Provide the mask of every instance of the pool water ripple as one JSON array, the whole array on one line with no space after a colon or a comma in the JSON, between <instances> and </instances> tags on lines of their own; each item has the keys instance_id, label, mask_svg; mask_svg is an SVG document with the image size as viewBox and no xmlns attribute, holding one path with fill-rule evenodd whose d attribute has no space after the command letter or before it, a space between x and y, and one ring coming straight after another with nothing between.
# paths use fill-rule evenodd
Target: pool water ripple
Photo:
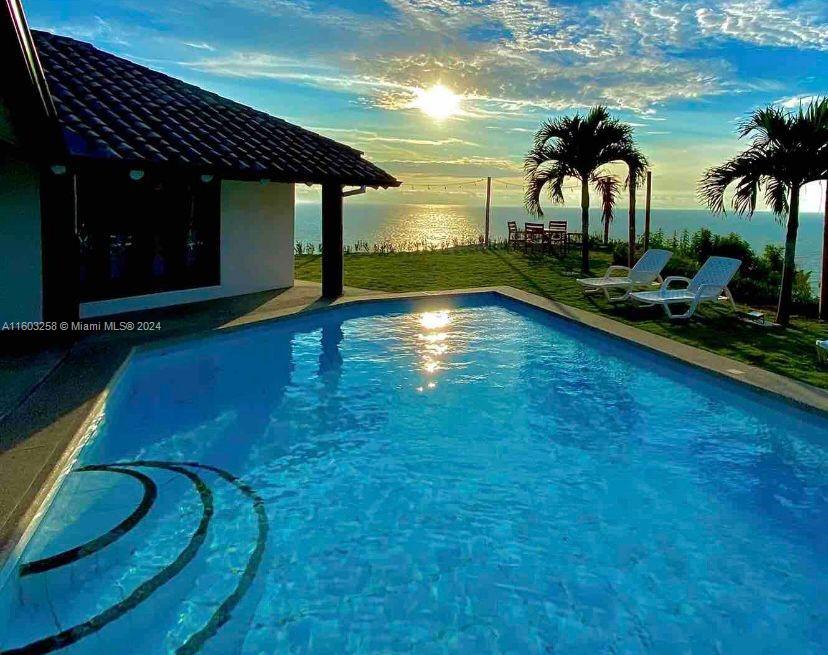
<instances>
[{"instance_id":1,"label":"pool water ripple","mask_svg":"<svg viewBox=\"0 0 828 655\"><path fill-rule=\"evenodd\" d=\"M173 652L203 630L218 610L223 620L188 653L656 653L824 653L828 648L828 446L826 420L530 309L488 298L360 305L257 327L136 356L112 393L98 434L81 455L81 464L141 460L192 462L229 471L261 499L261 517L252 512L250 498L205 469L216 507L203 550L168 588L161 588L143 607L65 651L96 653L101 644L130 638L138 653ZM48 603L19 604L33 593L21 577L1 591L2 622L33 618L29 632L44 634L53 618L95 614L114 601L98 584L116 577L127 590L165 564L192 532L195 497L179 482L157 478L158 497L146 517L130 533L92 557L42 576L82 576L90 592L58 584ZM77 482L66 483L24 555L28 561L84 541L77 522L110 527L136 507L138 491L114 480L108 505ZM231 608L220 609L255 554L260 563ZM256 551L257 521L268 525L264 547Z\"/></svg>"}]
</instances>

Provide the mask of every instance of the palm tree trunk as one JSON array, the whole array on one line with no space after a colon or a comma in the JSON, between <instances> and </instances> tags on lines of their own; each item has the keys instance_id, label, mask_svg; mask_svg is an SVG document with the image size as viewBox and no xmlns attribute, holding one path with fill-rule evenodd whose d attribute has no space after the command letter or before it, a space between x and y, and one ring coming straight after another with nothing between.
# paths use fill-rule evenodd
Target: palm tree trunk
<instances>
[{"instance_id":1,"label":"palm tree trunk","mask_svg":"<svg viewBox=\"0 0 828 655\"><path fill-rule=\"evenodd\" d=\"M608 218L604 218L604 228L603 241L604 245L608 245L609 239L609 230L610 224Z\"/></svg>"},{"instance_id":2,"label":"palm tree trunk","mask_svg":"<svg viewBox=\"0 0 828 655\"><path fill-rule=\"evenodd\" d=\"M582 180L581 199L582 238L582 272L589 273L589 198L588 177L584 176Z\"/></svg>"},{"instance_id":3,"label":"palm tree trunk","mask_svg":"<svg viewBox=\"0 0 828 655\"><path fill-rule=\"evenodd\" d=\"M791 190L790 205L787 226L783 268L781 286L776 321L782 325L788 325L790 317L793 285L795 274L795 255L798 226L799 200L800 189L798 183L793 183Z\"/></svg>"},{"instance_id":4,"label":"palm tree trunk","mask_svg":"<svg viewBox=\"0 0 828 655\"><path fill-rule=\"evenodd\" d=\"M823 232L822 261L820 288L819 311L819 318L823 320L828 319L828 178L825 181L825 202Z\"/></svg>"}]
</instances>

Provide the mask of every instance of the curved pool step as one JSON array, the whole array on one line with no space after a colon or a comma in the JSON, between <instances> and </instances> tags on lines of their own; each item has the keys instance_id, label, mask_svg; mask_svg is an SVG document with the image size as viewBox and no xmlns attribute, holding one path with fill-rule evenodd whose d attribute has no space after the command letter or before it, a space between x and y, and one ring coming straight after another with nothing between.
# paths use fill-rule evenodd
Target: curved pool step
<instances>
[{"instance_id":1,"label":"curved pool step","mask_svg":"<svg viewBox=\"0 0 828 655\"><path fill-rule=\"evenodd\" d=\"M41 573L67 565L94 554L110 545L132 530L146 515L152 507L157 497L157 486L151 478L143 473L112 465L92 465L76 469L76 472L105 471L127 475L139 481L143 488L143 496L137 507L122 521L115 527L103 534L81 545L68 549L47 557L22 564L19 569L20 577Z\"/></svg>"},{"instance_id":2,"label":"curved pool step","mask_svg":"<svg viewBox=\"0 0 828 655\"><path fill-rule=\"evenodd\" d=\"M156 501L158 485L146 475L135 469L165 469L186 477L198 493L202 508L201 518L187 544L174 560L123 598L95 616L45 637L0 652L6 655L48 653L62 649L102 630L124 616L148 625L142 633L149 641L169 643L177 623L173 606L198 605L198 599L188 598L186 593L198 588L199 577L212 574L208 566L202 570L189 566L207 538L208 529L216 511L212 486L204 480L214 475L231 486L251 504L256 533L255 544L236 583L222 601L213 604L214 609L206 620L198 621L200 627L181 640L174 652L184 655L197 653L202 647L230 618L233 611L249 589L261 563L266 543L268 524L263 502L254 490L230 473L220 468L195 462L177 462L149 460L86 466L76 472L109 471L130 475L142 483L145 492L138 506L113 529L78 546L44 558L23 564L20 571L21 578L29 579L80 562L90 555L103 551L138 526ZM172 596L158 597L156 602L145 602L162 588L170 587ZM161 617L172 616L171 626L159 627ZM148 614L143 621L132 613L140 606L145 609L137 614ZM186 581L179 576L186 570L193 569ZM212 529L211 541L221 534ZM183 596L174 603L175 595ZM101 644L96 640L96 653ZM97 557L85 561L94 562Z\"/></svg>"}]
</instances>

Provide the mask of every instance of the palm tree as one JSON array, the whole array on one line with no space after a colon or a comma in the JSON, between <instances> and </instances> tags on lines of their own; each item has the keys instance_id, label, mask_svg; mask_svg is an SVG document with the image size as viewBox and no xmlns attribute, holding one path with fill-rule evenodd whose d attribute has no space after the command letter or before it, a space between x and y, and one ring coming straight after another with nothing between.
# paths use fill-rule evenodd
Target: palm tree
<instances>
[{"instance_id":1,"label":"palm tree","mask_svg":"<svg viewBox=\"0 0 828 655\"><path fill-rule=\"evenodd\" d=\"M584 117L577 113L571 117L567 116L545 121L536 134L533 146L525 158L524 169L526 183L524 204L528 212L535 216L544 216L540 204L540 193L546 184L552 202L562 203L564 182L567 177L573 177L581 181L582 249L582 271L589 272L589 184L593 184L604 198L606 173L602 173L601 168L613 162L624 162L628 168L627 185L634 189L635 182L643 176L648 161L635 145L631 127L611 116L605 106L595 106Z\"/></svg>"},{"instance_id":2,"label":"palm tree","mask_svg":"<svg viewBox=\"0 0 828 655\"><path fill-rule=\"evenodd\" d=\"M795 255L799 218L800 189L804 184L828 177L828 98L816 98L805 110L801 105L798 111L794 112L772 105L754 112L739 128L739 138L752 137L751 145L741 153L719 166L707 170L699 184L699 195L714 213L725 213L725 191L732 184L736 185L731 205L736 213L751 216L755 213L759 192L763 191L765 201L781 223L787 214L787 224L783 270L776 321L785 326L789 322L795 270Z\"/></svg>"},{"instance_id":3,"label":"palm tree","mask_svg":"<svg viewBox=\"0 0 828 655\"><path fill-rule=\"evenodd\" d=\"M614 208L619 189L619 181L614 175L606 175L595 179L594 185L601 197L602 213L601 220L604 228L603 237L603 242L605 246L609 243L609 227L614 218Z\"/></svg>"}]
</instances>

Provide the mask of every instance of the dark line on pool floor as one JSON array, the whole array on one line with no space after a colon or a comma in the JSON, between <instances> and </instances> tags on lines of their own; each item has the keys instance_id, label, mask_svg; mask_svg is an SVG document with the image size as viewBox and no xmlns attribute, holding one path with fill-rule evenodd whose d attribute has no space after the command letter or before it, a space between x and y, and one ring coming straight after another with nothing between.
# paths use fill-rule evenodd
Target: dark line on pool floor
<instances>
[{"instance_id":1,"label":"dark line on pool floor","mask_svg":"<svg viewBox=\"0 0 828 655\"><path fill-rule=\"evenodd\" d=\"M206 641L213 637L224 624L230 620L232 611L247 592L256 576L263 558L269 526L263 499L249 486L225 470L216 467L190 462L185 465L210 470L235 486L252 501L254 511L257 517L257 526L258 532L256 544L238 584L234 590L221 604L213 614L210 619L200 630L189 637L185 643L176 650L176 655L193 655L199 651Z\"/></svg>"},{"instance_id":2,"label":"dark line on pool floor","mask_svg":"<svg viewBox=\"0 0 828 655\"><path fill-rule=\"evenodd\" d=\"M132 513L112 529L100 536L76 547L63 551L52 556L36 560L24 564L19 568L21 577L45 572L77 561L95 553L116 541L133 529L149 511L157 497L157 485L150 477L140 472L109 465L90 465L75 470L79 472L86 472L105 471L127 475L139 481L143 487L143 496L139 504Z\"/></svg>"},{"instance_id":3,"label":"dark line on pool floor","mask_svg":"<svg viewBox=\"0 0 828 655\"><path fill-rule=\"evenodd\" d=\"M192 482L199 494L203 510L199 524L186 546L179 554L173 562L151 578L141 584L126 598L86 621L56 634L30 643L24 646L3 651L3 655L38 655L64 648L103 628L140 604L159 588L181 572L184 568L195 556L204 541L214 510L212 492L199 475L177 464L160 462L151 463L147 462L139 466L169 469L185 476ZM112 466L135 466L140 464L125 462Z\"/></svg>"},{"instance_id":4,"label":"dark line on pool floor","mask_svg":"<svg viewBox=\"0 0 828 655\"><path fill-rule=\"evenodd\" d=\"M236 588L224 600L201 629L194 633L175 651L176 655L195 655L203 646L231 618L232 612L251 587L263 559L269 526L263 500L251 487L229 472L214 466L192 462L173 462L150 460L139 460L114 464L89 465L76 471L113 471L133 476L144 484L145 494L139 507L116 528L91 542L52 557L32 562L29 566L61 559L52 565L30 573L45 571L67 564L98 550L120 538L140 521L152 505L157 495L157 486L148 476L136 471L130 471L121 467L141 467L169 469L186 476L193 482L201 497L203 508L202 519L188 546L179 555L174 562L148 581L141 585L123 601L85 622L47 638L39 640L21 648L5 651L1 655L16 655L46 653L63 648L101 629L138 605L159 587L171 579L190 562L203 542L214 510L212 493L201 477L182 467L192 467L210 471L235 487L251 500L257 520L257 541ZM74 557L70 555L95 543L97 548ZM197 546L191 548L198 537Z\"/></svg>"}]
</instances>

